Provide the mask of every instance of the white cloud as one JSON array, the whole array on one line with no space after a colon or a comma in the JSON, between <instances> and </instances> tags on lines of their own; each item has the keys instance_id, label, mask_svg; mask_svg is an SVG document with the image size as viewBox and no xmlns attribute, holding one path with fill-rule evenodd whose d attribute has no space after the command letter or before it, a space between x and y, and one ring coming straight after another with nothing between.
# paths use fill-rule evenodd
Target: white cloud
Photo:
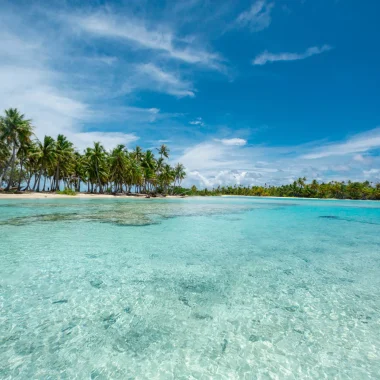
<instances>
[{"instance_id":1,"label":"white cloud","mask_svg":"<svg viewBox=\"0 0 380 380\"><path fill-rule=\"evenodd\" d=\"M94 58L96 59L100 62L104 63L111 66L112 65L119 60L117 59L119 58L112 56L101 56Z\"/></svg>"},{"instance_id":2,"label":"white cloud","mask_svg":"<svg viewBox=\"0 0 380 380\"><path fill-rule=\"evenodd\" d=\"M187 186L195 184L199 187L212 187L220 185L230 185L239 184L251 186L269 184L274 185L291 183L298 178L304 176L308 179L316 179L320 181L328 181L332 180L341 181L350 179L354 181L371 180L377 182L380 178L380 173L375 168L380 167L380 157L375 155L368 157L363 161L353 159L352 149L342 149L347 143L333 144L340 151L351 152L350 154L328 155L323 154L311 160L308 156L322 151L319 141L309 143L297 146L271 147L259 145L253 146L226 145L217 140L201 142L185 149L182 155L175 157L175 161L182 162L187 169L188 177L183 184ZM375 130L355 136L352 140L363 141L363 136L371 137L375 136Z\"/></svg>"},{"instance_id":3,"label":"white cloud","mask_svg":"<svg viewBox=\"0 0 380 380\"><path fill-rule=\"evenodd\" d=\"M271 53L266 51L257 56L252 62L255 65L263 65L269 62L285 61L289 61L302 60L312 56L320 54L328 51L332 49L332 47L328 45L324 45L321 47L314 47L308 48L305 52L301 53L291 53L287 52L279 53Z\"/></svg>"},{"instance_id":4,"label":"white cloud","mask_svg":"<svg viewBox=\"0 0 380 380\"><path fill-rule=\"evenodd\" d=\"M137 66L138 75L130 81L130 89L134 86L139 87L145 87L152 90L165 93L179 97L194 97L195 95L192 84L190 82L183 80L178 76L172 73L163 70L152 63L142 64Z\"/></svg>"},{"instance_id":5,"label":"white cloud","mask_svg":"<svg viewBox=\"0 0 380 380\"><path fill-rule=\"evenodd\" d=\"M308 159L315 159L332 156L350 155L351 154L366 152L375 149L380 148L380 127L379 127L372 130L362 133L356 135L350 138L346 141L342 143L330 144L320 147L316 149L310 153L303 155L303 158ZM363 156L357 155L353 158L358 161L362 161Z\"/></svg>"},{"instance_id":6,"label":"white cloud","mask_svg":"<svg viewBox=\"0 0 380 380\"><path fill-rule=\"evenodd\" d=\"M70 23L74 29L78 29L89 34L100 37L123 40L139 48L153 50L164 53L170 57L191 64L201 64L217 70L223 71L222 59L218 54L209 52L201 48L192 46L188 43L183 46L186 39L182 38L178 38L166 27L148 27L145 22L124 15L123 17L107 12L98 12L86 15L75 15L65 14L60 17L62 21Z\"/></svg>"},{"instance_id":7,"label":"white cloud","mask_svg":"<svg viewBox=\"0 0 380 380\"><path fill-rule=\"evenodd\" d=\"M356 154L353 158L353 160L360 162L364 162L365 161L365 157L364 159L363 155L359 154Z\"/></svg>"},{"instance_id":8,"label":"white cloud","mask_svg":"<svg viewBox=\"0 0 380 380\"><path fill-rule=\"evenodd\" d=\"M193 125L204 126L205 124L202 118L200 117L196 118L196 119L189 122L189 124Z\"/></svg>"},{"instance_id":9,"label":"white cloud","mask_svg":"<svg viewBox=\"0 0 380 380\"><path fill-rule=\"evenodd\" d=\"M100 141L106 150L110 150L119 144L122 144L130 147L130 144L140 139L134 134L129 134L118 132L75 132L73 133L68 133L67 136L71 141L75 141L75 147L80 151L84 150L87 146L92 146L94 141Z\"/></svg>"},{"instance_id":10,"label":"white cloud","mask_svg":"<svg viewBox=\"0 0 380 380\"><path fill-rule=\"evenodd\" d=\"M252 4L249 10L245 11L238 16L235 23L238 26L244 27L247 26L253 31L257 32L266 29L271 23L271 13L273 6L274 8L274 3L269 3L264 0L259 0Z\"/></svg>"},{"instance_id":11,"label":"white cloud","mask_svg":"<svg viewBox=\"0 0 380 380\"><path fill-rule=\"evenodd\" d=\"M117 62L117 58L110 56L83 57L82 53L68 57L70 48L63 43L57 44L54 34L47 25L46 33L40 34L34 29L28 29L28 23L14 12L4 12L0 17L0 56L0 103L2 108L0 112L9 107L15 107L32 119L36 136L41 139L45 134L55 137L59 134L65 134L79 150L99 140L108 150L112 145L120 143L128 145L139 138L133 133L120 131L121 123L127 122L135 128L142 125L171 116L160 112L158 108L144 108L112 105L108 97L113 94L104 82L103 77L100 86L98 75L93 75L93 70L98 73L99 62L107 65L111 65ZM65 66L66 71L54 69L56 63L70 62L69 60L84 60L76 65L76 71L72 72ZM107 130L99 131L88 131L88 127L93 123L103 123L107 121ZM118 123L118 132L112 131L112 123Z\"/></svg>"},{"instance_id":12,"label":"white cloud","mask_svg":"<svg viewBox=\"0 0 380 380\"><path fill-rule=\"evenodd\" d=\"M215 139L215 141L220 141L223 145L232 146L243 146L247 144L247 140L239 138L233 138L229 139Z\"/></svg>"},{"instance_id":13,"label":"white cloud","mask_svg":"<svg viewBox=\"0 0 380 380\"><path fill-rule=\"evenodd\" d=\"M366 170L364 171L365 175L377 174L380 173L380 169L369 169L371 170Z\"/></svg>"}]
</instances>

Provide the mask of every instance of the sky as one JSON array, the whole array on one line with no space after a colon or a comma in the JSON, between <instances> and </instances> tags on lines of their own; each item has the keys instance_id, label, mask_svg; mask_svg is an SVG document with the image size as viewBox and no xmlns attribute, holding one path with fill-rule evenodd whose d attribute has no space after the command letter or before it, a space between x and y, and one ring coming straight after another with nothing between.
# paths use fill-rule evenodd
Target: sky
<instances>
[{"instance_id":1,"label":"sky","mask_svg":"<svg viewBox=\"0 0 380 380\"><path fill-rule=\"evenodd\" d=\"M163 144L169 145L172 163L183 162L188 176L183 184L209 188L220 185L274 185L290 183L299 177L324 181L359 180L380 181L380 27L378 21L380 2L376 0L239 0L143 0L85 1L73 0L47 1L1 0L0 25L0 110L15 106L33 121L37 137L66 135L79 151L99 140L107 150L121 143L132 149L137 145L152 150Z\"/></svg>"}]
</instances>

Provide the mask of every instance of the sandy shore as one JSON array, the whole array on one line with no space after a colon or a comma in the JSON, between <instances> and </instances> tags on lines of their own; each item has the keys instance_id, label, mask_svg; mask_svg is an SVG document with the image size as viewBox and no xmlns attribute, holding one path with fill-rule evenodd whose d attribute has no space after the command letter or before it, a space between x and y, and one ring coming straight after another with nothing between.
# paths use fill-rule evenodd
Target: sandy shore
<instances>
[{"instance_id":1,"label":"sandy shore","mask_svg":"<svg viewBox=\"0 0 380 380\"><path fill-rule=\"evenodd\" d=\"M0 199L46 199L44 198L52 199L71 198L75 199L80 198L102 198L100 199L109 198L133 198L146 199L145 196L116 196L108 194L96 194L78 193L74 196L57 194L55 193L46 193L28 192L21 194L9 194L0 192ZM180 198L180 196L171 196L169 195L165 198ZM163 199L161 196L156 198L152 197L148 199Z\"/></svg>"}]
</instances>

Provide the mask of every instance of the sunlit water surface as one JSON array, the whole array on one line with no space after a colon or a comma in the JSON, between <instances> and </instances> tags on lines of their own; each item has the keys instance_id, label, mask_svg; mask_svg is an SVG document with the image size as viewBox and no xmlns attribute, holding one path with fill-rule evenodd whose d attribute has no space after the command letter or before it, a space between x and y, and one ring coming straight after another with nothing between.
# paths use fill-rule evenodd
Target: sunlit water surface
<instances>
[{"instance_id":1,"label":"sunlit water surface","mask_svg":"<svg viewBox=\"0 0 380 380\"><path fill-rule=\"evenodd\" d=\"M0 379L380 379L380 204L375 202L266 199L232 197L153 200L114 199L0 200Z\"/></svg>"}]
</instances>

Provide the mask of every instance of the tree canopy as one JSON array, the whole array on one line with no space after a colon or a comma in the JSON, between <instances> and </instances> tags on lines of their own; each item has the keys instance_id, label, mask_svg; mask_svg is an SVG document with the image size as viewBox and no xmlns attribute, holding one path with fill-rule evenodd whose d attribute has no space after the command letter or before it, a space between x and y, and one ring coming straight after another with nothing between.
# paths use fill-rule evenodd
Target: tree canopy
<instances>
[{"instance_id":1,"label":"tree canopy","mask_svg":"<svg viewBox=\"0 0 380 380\"><path fill-rule=\"evenodd\" d=\"M219 186L210 190L208 189L198 190L194 185L188 192L193 195L210 196L226 195L249 196L293 197L316 198L356 199L359 200L380 200L380 183L374 184L368 181L362 182L354 182L350 181L344 182L333 181L326 183L324 182L320 183L314 179L308 184L306 178L300 178L289 185L273 186Z\"/></svg>"},{"instance_id":2,"label":"tree canopy","mask_svg":"<svg viewBox=\"0 0 380 380\"><path fill-rule=\"evenodd\" d=\"M55 138L46 135L41 141L34 136L32 121L28 119L16 109L10 107L0 118L0 187L7 191L14 190L55 191L68 190L74 192L86 190L92 193L127 193L134 192L146 194L164 193L198 195L232 195L323 198L380 200L380 185L368 182L341 182L333 181L326 183L313 180L307 184L306 178L300 178L290 184L278 186L219 186L210 190L206 189L198 190L194 185L190 190L180 187L186 175L185 168L180 162L173 167L168 163L170 149L164 144L156 148L157 158L152 150L144 150L138 146L129 151L124 145L119 145L108 152L100 142L95 142L80 153L62 133Z\"/></svg>"},{"instance_id":3,"label":"tree canopy","mask_svg":"<svg viewBox=\"0 0 380 380\"><path fill-rule=\"evenodd\" d=\"M108 152L100 142L94 142L93 146L86 148L83 153L75 149L74 144L61 134L54 138L46 135L41 141L34 136L31 120L26 119L17 109L10 109L5 111L5 115L0 118L0 186L7 190L59 191L66 189L78 192L82 190L102 193L106 192L119 193L125 192L154 193L174 193L186 175L184 167L179 163L173 167L168 162L170 150L166 145L161 145L157 150L157 158L151 149L145 151L139 146L130 151L123 145L119 145Z\"/></svg>"}]
</instances>

